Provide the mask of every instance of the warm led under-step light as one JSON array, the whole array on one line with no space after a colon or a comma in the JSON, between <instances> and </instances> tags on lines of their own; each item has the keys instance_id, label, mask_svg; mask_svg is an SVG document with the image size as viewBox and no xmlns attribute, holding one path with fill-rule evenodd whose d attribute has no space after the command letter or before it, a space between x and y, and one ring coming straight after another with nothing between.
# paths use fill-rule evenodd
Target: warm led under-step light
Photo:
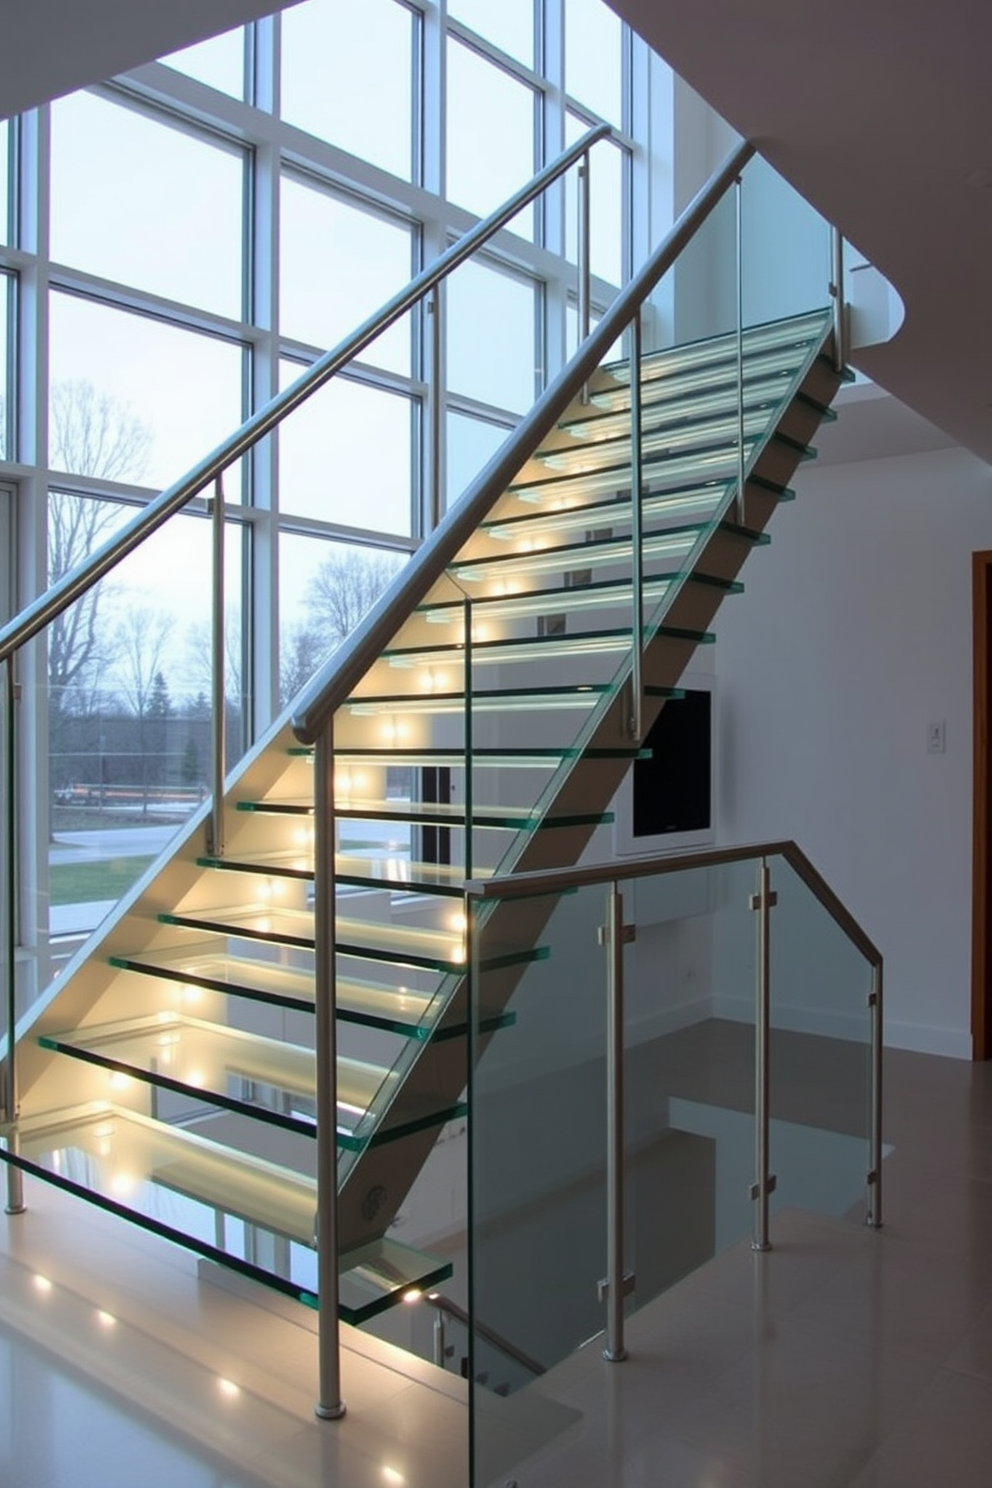
<instances>
[{"instance_id":1,"label":"warm led under-step light","mask_svg":"<svg viewBox=\"0 0 992 1488\"><path fill-rule=\"evenodd\" d=\"M503 541L514 541L534 535L551 537L560 532L587 531L610 525L630 525L633 510L628 496L621 500L567 506L535 516L527 515L483 525L482 529L488 537ZM706 516L717 509L730 488L725 482L697 487L678 493L650 494L643 498L641 505L642 518L649 522L665 518L673 520Z\"/></svg>"},{"instance_id":2,"label":"warm led under-step light","mask_svg":"<svg viewBox=\"0 0 992 1488\"><path fill-rule=\"evenodd\" d=\"M739 422L736 415L732 418L720 418L693 425L644 433L640 442L642 456L657 456L720 444L739 438ZM604 441L600 444L583 443L573 448L537 451L534 458L551 469L580 474L596 471L605 463L614 465L631 444L629 437ZM744 417L744 435L746 440L752 440L763 434L770 424L774 410L766 408L746 411Z\"/></svg>"},{"instance_id":3,"label":"warm led under-step light","mask_svg":"<svg viewBox=\"0 0 992 1488\"><path fill-rule=\"evenodd\" d=\"M453 567L451 571L461 581L475 583L553 572L564 572L619 563L633 558L633 540L629 537L535 550L492 559L484 559ZM649 535L643 539L640 548L642 561L670 558L681 559L688 555L706 530L706 524L694 524L687 527Z\"/></svg>"}]
</instances>

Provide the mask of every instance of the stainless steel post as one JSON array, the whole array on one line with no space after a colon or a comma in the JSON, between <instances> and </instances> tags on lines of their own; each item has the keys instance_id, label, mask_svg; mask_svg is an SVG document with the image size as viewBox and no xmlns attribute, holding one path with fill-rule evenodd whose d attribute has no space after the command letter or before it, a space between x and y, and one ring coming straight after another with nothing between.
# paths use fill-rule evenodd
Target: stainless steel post
<instances>
[{"instance_id":1,"label":"stainless steel post","mask_svg":"<svg viewBox=\"0 0 992 1488\"><path fill-rule=\"evenodd\" d=\"M439 1368L445 1368L445 1352L446 1348L445 1327L445 1316L442 1308L436 1308L433 1329L433 1362Z\"/></svg>"},{"instance_id":2,"label":"stainless steel post","mask_svg":"<svg viewBox=\"0 0 992 1488\"><path fill-rule=\"evenodd\" d=\"M843 236L836 227L831 227L831 281L829 288L833 304L834 357L836 370L842 371L846 363L847 345L846 309L844 298L844 273Z\"/></svg>"},{"instance_id":3,"label":"stainless steel post","mask_svg":"<svg viewBox=\"0 0 992 1488\"><path fill-rule=\"evenodd\" d=\"M641 451L642 435L642 391L641 386L642 334L641 319L639 309L631 323L632 340L631 355L631 491L632 535L632 653L630 733L635 743L641 743L643 729L643 668L642 663L643 619L643 504Z\"/></svg>"},{"instance_id":4,"label":"stainless steel post","mask_svg":"<svg viewBox=\"0 0 992 1488\"><path fill-rule=\"evenodd\" d=\"M428 396L430 401L429 446L428 455L430 486L429 521L430 532L440 524L442 511L441 470L442 421L442 318L440 288L435 284L426 305L430 323L430 383Z\"/></svg>"},{"instance_id":5,"label":"stainless steel post","mask_svg":"<svg viewBox=\"0 0 992 1488\"><path fill-rule=\"evenodd\" d=\"M736 297L737 319L738 421L738 483L736 509L738 523L745 526L745 454L744 431L744 365L743 332L743 226L742 177L737 177L735 185L736 231Z\"/></svg>"},{"instance_id":6,"label":"stainless steel post","mask_svg":"<svg viewBox=\"0 0 992 1488\"><path fill-rule=\"evenodd\" d=\"M758 913L755 1031L755 1181L751 1189L751 1199L757 1203L752 1248L758 1251L769 1251L769 1198L775 1187L775 1180L769 1171L770 1099L769 1043L770 1029L770 962L769 947L770 911L777 899L770 886L770 874L767 859L763 857L760 862L758 893L750 897L750 907Z\"/></svg>"},{"instance_id":7,"label":"stainless steel post","mask_svg":"<svg viewBox=\"0 0 992 1488\"><path fill-rule=\"evenodd\" d=\"M464 678L464 732L463 743L465 759L464 776L464 871L467 880L473 872L474 850L473 813L474 809L473 726L473 668L472 599L466 595L463 600L464 647L463 652Z\"/></svg>"},{"instance_id":8,"label":"stainless steel post","mask_svg":"<svg viewBox=\"0 0 992 1488\"><path fill-rule=\"evenodd\" d=\"M209 852L218 858L224 851L224 792L226 745L225 610L225 507L222 475L217 475L211 507L212 523L212 748L211 775L212 799Z\"/></svg>"},{"instance_id":9,"label":"stainless steel post","mask_svg":"<svg viewBox=\"0 0 992 1488\"><path fill-rule=\"evenodd\" d=\"M331 722L317 738L315 749L315 829L314 852L316 1101L317 1147L318 1350L319 1396L314 1413L323 1420L343 1417L346 1408L341 1396L339 1329L339 1245L338 1240L336 1007L335 972L335 846L333 726Z\"/></svg>"},{"instance_id":10,"label":"stainless steel post","mask_svg":"<svg viewBox=\"0 0 992 1488\"><path fill-rule=\"evenodd\" d=\"M869 1000L871 1019L870 1170L868 1183L867 1222L872 1228L880 1228L883 1222L882 1165L883 1117L882 1107L883 1075L882 1055L883 967L880 961L872 970L872 988Z\"/></svg>"},{"instance_id":11,"label":"stainless steel post","mask_svg":"<svg viewBox=\"0 0 992 1488\"><path fill-rule=\"evenodd\" d=\"M577 256L578 277L577 296L578 324L578 339L580 346L589 335L591 320L590 208L590 155L587 150L578 165L578 189L577 193L578 213ZM585 404L589 400L588 385L584 384L581 393L581 401Z\"/></svg>"},{"instance_id":12,"label":"stainless steel post","mask_svg":"<svg viewBox=\"0 0 992 1488\"><path fill-rule=\"evenodd\" d=\"M607 1027L607 1284L606 1294L607 1312L606 1341L603 1356L608 1362L619 1362L627 1357L624 1341L624 1302L625 1288L624 1261L624 1058L623 966L624 940L622 895L614 884L607 898L607 919L606 932L608 992Z\"/></svg>"},{"instance_id":13,"label":"stainless steel post","mask_svg":"<svg viewBox=\"0 0 992 1488\"><path fill-rule=\"evenodd\" d=\"M17 1121L19 1101L17 1079L16 1034L16 917L17 909L16 886L16 738L14 660L12 655L7 657L4 672L3 799L6 823L3 872L5 880L3 906L7 1030L4 1093L4 1109L7 1122ZM6 1213L15 1215L24 1211L22 1169L8 1161ZM12 1128L8 1139L9 1151L16 1151L17 1140L16 1128Z\"/></svg>"}]
</instances>

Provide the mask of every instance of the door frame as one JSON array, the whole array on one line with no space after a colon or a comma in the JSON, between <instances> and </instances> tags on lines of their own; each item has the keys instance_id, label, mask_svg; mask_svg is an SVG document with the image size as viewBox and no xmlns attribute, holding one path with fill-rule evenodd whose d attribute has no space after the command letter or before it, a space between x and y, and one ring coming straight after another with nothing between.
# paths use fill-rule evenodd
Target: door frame
<instances>
[{"instance_id":1,"label":"door frame","mask_svg":"<svg viewBox=\"0 0 992 1488\"><path fill-rule=\"evenodd\" d=\"M972 902L972 1057L976 1060L992 1059L992 749L989 742L992 731L992 551L985 550L972 553L973 647L972 729L973 733L973 787L972 804L973 838Z\"/></svg>"}]
</instances>

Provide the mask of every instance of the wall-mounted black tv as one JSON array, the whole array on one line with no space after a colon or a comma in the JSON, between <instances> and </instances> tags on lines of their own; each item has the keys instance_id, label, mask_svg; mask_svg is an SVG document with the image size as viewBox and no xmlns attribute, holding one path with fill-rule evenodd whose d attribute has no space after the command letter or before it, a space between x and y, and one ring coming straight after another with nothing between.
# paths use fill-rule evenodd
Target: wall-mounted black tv
<instances>
[{"instance_id":1,"label":"wall-mounted black tv","mask_svg":"<svg viewBox=\"0 0 992 1488\"><path fill-rule=\"evenodd\" d=\"M615 846L618 853L640 854L658 851L677 851L715 841L716 734L713 678L686 676L680 686L683 696L668 700L643 742L651 757L635 761L618 795L615 811Z\"/></svg>"}]
</instances>

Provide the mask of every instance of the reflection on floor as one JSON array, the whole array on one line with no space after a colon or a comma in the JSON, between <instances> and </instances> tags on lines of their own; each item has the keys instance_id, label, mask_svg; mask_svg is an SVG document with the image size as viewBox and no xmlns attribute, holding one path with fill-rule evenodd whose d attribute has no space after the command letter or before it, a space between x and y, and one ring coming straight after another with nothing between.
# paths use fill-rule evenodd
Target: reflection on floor
<instances>
[{"instance_id":1,"label":"reflection on floor","mask_svg":"<svg viewBox=\"0 0 992 1488\"><path fill-rule=\"evenodd\" d=\"M735 1245L631 1320L627 1362L607 1366L594 1344L501 1406L512 1407L482 1439L491 1446L495 1488L784 1488L988 1488L992 1450L992 1067L893 1052L887 1059L887 1137L896 1149L886 1163L886 1228L876 1234L843 1220L791 1210L776 1216L770 1255ZM312 1414L316 1352L310 1317L282 1307L257 1304L198 1277L193 1258L32 1182L26 1215L0 1219L0 1483L6 1488L179 1488L466 1488L466 1423L462 1383L377 1342L349 1332L343 1370L349 1413L341 1423L317 1423Z\"/></svg>"}]
</instances>

